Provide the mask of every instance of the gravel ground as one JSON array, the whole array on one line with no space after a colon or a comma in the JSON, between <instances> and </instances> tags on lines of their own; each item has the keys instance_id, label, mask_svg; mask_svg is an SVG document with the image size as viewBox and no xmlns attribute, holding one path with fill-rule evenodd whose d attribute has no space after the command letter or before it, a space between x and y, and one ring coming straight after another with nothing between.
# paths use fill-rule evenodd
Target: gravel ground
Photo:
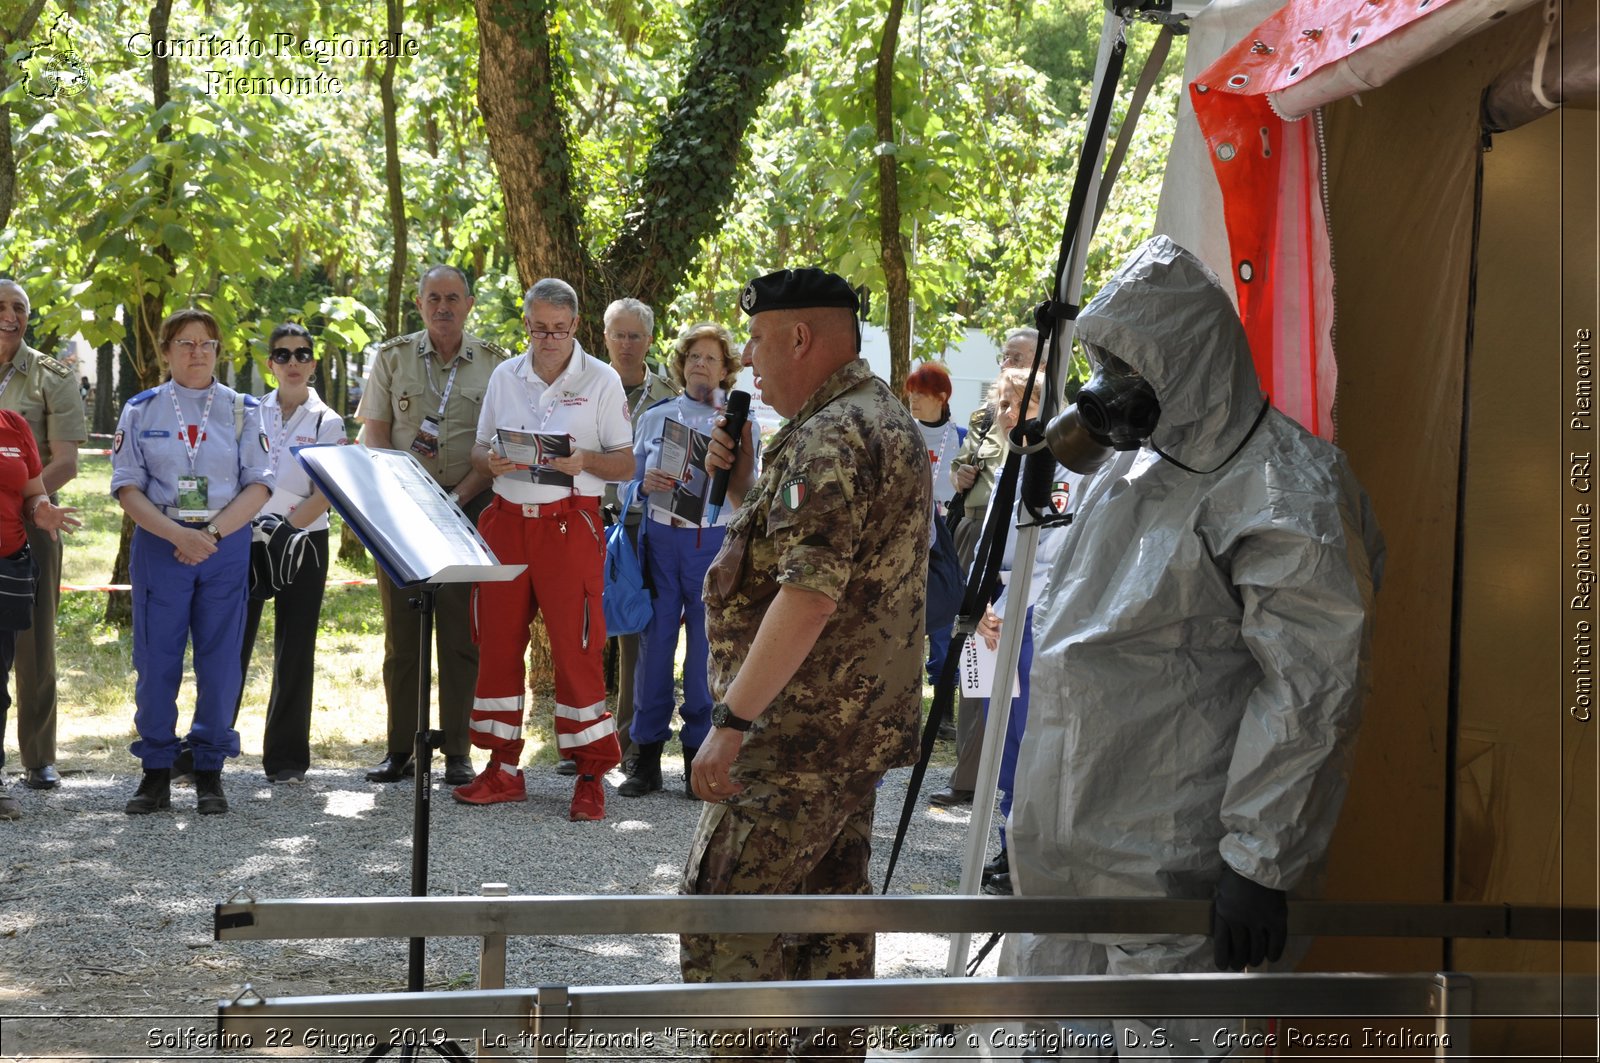
<instances>
[{"instance_id":1,"label":"gravel ground","mask_svg":"<svg viewBox=\"0 0 1600 1063\"><path fill-rule=\"evenodd\" d=\"M175 789L173 812L129 818L121 807L138 782L135 774L67 773L60 791L33 794L11 774L7 783L24 808L24 819L0 825L0 1060L205 1058L210 1050L161 1042L188 1027L213 1031L216 1000L234 996L246 982L268 997L402 990L407 952L404 941L213 942L212 906L241 890L259 899L407 895L409 891L413 784L373 785L354 767L314 769L304 783L268 785L247 757L223 776L232 811L223 817L197 817L192 789ZM571 823L565 818L572 783L546 767L528 771L528 803L487 808L459 807L440 792L433 804L430 883L432 895L477 895L483 882L506 882L513 894L673 894L699 809L681 796L681 774L668 765L667 791L638 800L616 797L614 774L604 823ZM508 986L651 984L679 980L674 937L513 938L508 946ZM923 803L896 872L895 892L950 894L956 887L969 812L930 809ZM878 943L880 977L941 976L948 939L930 935L883 935ZM476 939L430 941L426 976L429 988L471 988L476 977ZM873 881L879 884L909 773L892 772L879 796ZM945 786L949 768L933 767L923 792Z\"/></svg>"}]
</instances>

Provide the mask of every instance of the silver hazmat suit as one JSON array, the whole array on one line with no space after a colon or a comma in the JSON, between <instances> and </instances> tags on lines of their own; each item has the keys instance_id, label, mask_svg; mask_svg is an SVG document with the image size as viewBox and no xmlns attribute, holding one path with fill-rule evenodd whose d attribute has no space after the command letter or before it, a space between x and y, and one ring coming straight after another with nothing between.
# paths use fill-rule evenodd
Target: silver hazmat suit
<instances>
[{"instance_id":1,"label":"silver hazmat suit","mask_svg":"<svg viewBox=\"0 0 1600 1063\"><path fill-rule=\"evenodd\" d=\"M1161 419L1144 448L1120 454L1088 484L1036 613L1030 718L1019 761L1009 843L1013 881L1020 895L1211 898L1224 860L1245 877L1277 890L1314 886L1346 791L1349 756L1367 683L1373 598L1384 549L1369 504L1343 453L1272 408L1253 429L1264 403L1240 319L1214 276L1198 259L1163 236L1143 244L1085 308L1077 322L1077 336L1126 360L1151 382L1161 403ZM1210 940L1021 935L1007 945L1018 974L1150 973L1212 970Z\"/></svg>"}]
</instances>

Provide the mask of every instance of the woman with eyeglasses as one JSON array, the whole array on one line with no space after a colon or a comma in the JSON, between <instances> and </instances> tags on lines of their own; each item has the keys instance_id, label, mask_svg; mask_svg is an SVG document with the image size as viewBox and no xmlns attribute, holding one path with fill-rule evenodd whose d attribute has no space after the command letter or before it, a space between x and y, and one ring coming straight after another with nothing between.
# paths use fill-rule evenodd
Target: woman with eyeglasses
<instances>
[{"instance_id":1,"label":"woman with eyeglasses","mask_svg":"<svg viewBox=\"0 0 1600 1063\"><path fill-rule=\"evenodd\" d=\"M273 479L257 399L234 392L214 378L221 338L215 319L204 310L185 309L168 316L159 329L159 349L171 379L132 398L123 409L113 444L111 492L136 527L131 544L130 569L133 598L136 740L130 748L145 770L137 791L124 807L127 814L147 814L170 806L171 769L181 750L192 755L198 813L223 814L229 809L220 781L224 761L239 754L239 737L232 724L241 681L239 654L246 612L251 520L270 495ZM177 700L186 649L192 640L196 695L192 724L184 737L177 736Z\"/></svg>"},{"instance_id":2,"label":"woman with eyeglasses","mask_svg":"<svg viewBox=\"0 0 1600 1063\"><path fill-rule=\"evenodd\" d=\"M675 341L670 363L673 381L684 389L680 395L653 405L637 422L634 449L634 479L646 504L641 533L652 592L653 615L642 635L634 682L635 700L632 732L639 756L617 793L628 798L642 796L663 789L661 762L666 744L671 737L674 708L674 671L680 627L686 630L679 737L683 756L685 793L689 796L690 765L710 729L713 703L708 677L709 648L705 624L704 581L737 508L737 499L715 516L705 504L710 481L703 466L689 464L684 480L662 467L663 451L668 449L668 422L709 437L743 364L727 328L713 323L700 323L687 328ZM756 436L748 422L740 453L756 457Z\"/></svg>"},{"instance_id":3,"label":"woman with eyeglasses","mask_svg":"<svg viewBox=\"0 0 1600 1063\"><path fill-rule=\"evenodd\" d=\"M273 676L263 739L262 768L272 783L302 781L310 764L310 740L316 636L329 564L329 503L293 455L297 448L315 443L348 443L342 418L329 408L310 386L317 366L309 331L295 323L276 326L269 338L269 368L278 386L261 400L261 425L268 443L268 464L274 475L273 492L257 516L274 515L307 532L310 544L291 581L274 595L274 635ZM241 675L247 674L265 601L252 595L248 605L241 658Z\"/></svg>"}]
</instances>

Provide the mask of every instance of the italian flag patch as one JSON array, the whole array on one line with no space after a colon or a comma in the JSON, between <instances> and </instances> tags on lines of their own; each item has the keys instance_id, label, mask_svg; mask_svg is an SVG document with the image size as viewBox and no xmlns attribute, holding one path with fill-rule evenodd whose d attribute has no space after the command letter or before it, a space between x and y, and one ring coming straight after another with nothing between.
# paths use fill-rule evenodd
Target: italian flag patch
<instances>
[{"instance_id":1,"label":"italian flag patch","mask_svg":"<svg viewBox=\"0 0 1600 1063\"><path fill-rule=\"evenodd\" d=\"M807 495L807 486L805 480L797 477L786 482L779 488L779 498L782 505L792 511L796 511L803 505Z\"/></svg>"}]
</instances>

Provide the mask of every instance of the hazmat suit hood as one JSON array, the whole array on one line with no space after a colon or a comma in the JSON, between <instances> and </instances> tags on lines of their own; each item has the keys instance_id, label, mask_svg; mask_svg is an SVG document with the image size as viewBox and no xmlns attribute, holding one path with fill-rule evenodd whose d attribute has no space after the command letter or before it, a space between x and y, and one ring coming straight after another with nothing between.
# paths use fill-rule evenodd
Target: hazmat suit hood
<instances>
[{"instance_id":1,"label":"hazmat suit hood","mask_svg":"<svg viewBox=\"0 0 1600 1063\"><path fill-rule=\"evenodd\" d=\"M1076 334L1084 342L1105 349L1138 370L1155 389L1162 413L1150 440L1161 452L1195 469L1211 469L1225 460L1247 436L1261 411L1263 399L1243 326L1217 278L1200 260L1165 236L1154 236L1141 245L1096 294L1077 319Z\"/></svg>"},{"instance_id":2,"label":"hazmat suit hood","mask_svg":"<svg viewBox=\"0 0 1600 1063\"><path fill-rule=\"evenodd\" d=\"M1368 682L1372 610L1384 550L1369 503L1341 450L1264 404L1243 329L1216 277L1193 256L1163 236L1142 245L1082 311L1077 335L1127 362L1147 378L1161 403L1161 417L1145 446L1116 455L1086 486L1034 615L1029 718L1017 768L1009 837L1011 880L1021 896L1211 898L1225 863L1241 876L1270 889L1314 895L1346 789L1351 751ZM1149 973L1212 970L1212 947L1206 937L1017 935L1008 948L1019 974Z\"/></svg>"}]
</instances>

